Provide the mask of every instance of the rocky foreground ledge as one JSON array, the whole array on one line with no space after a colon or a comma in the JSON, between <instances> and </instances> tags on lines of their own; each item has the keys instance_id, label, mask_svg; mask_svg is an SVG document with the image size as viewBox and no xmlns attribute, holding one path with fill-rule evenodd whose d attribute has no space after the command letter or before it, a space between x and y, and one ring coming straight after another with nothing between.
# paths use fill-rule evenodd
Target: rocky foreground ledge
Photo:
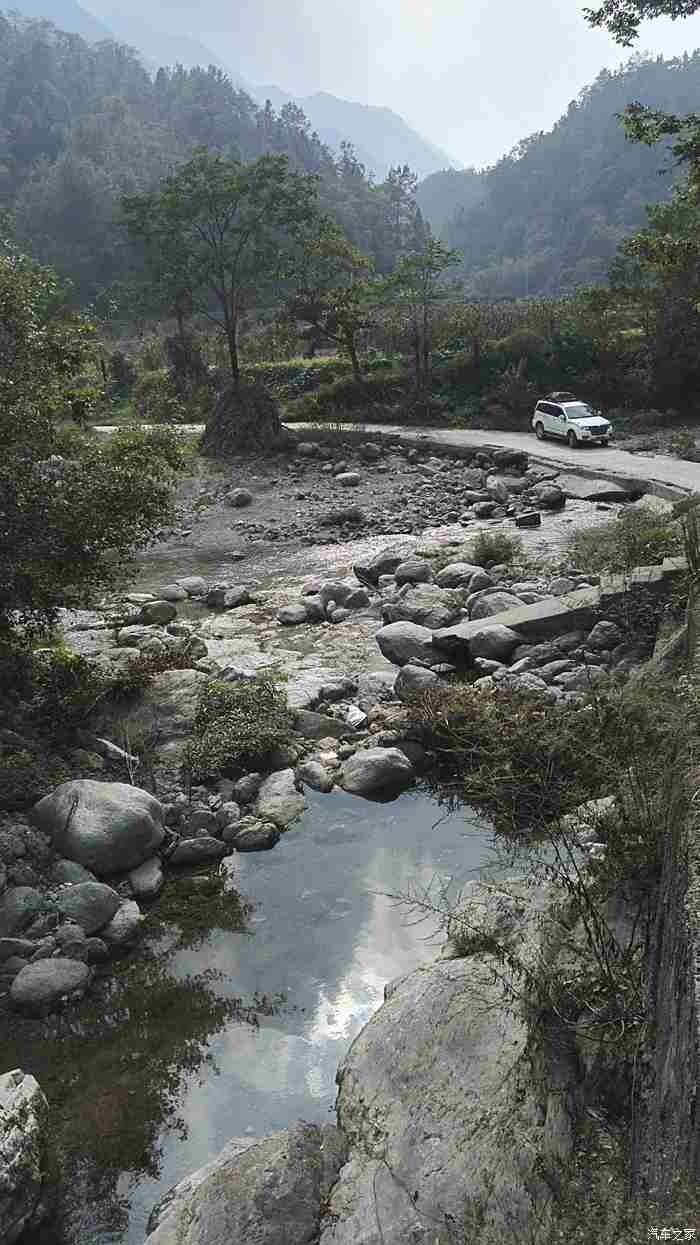
<instances>
[{"instance_id":1,"label":"rocky foreground ledge","mask_svg":"<svg viewBox=\"0 0 700 1245\"><path fill-rule=\"evenodd\" d=\"M470 1226L485 1223L508 1239L531 1240L534 1224L547 1222L547 1168L571 1154L574 1132L572 1054L563 1046L548 1054L546 1078L537 1079L526 1056L527 1022L509 1007L489 956L437 961L386 987L384 1004L358 1036L338 1071L337 1129L298 1122L265 1138L230 1142L216 1159L175 1187L152 1212L147 1245L231 1245L235 1242L278 1245L441 1245L470 1240ZM543 952L537 919L547 901L544 893L516 886L510 900L486 886L473 884L471 900L485 923L497 922L534 958Z\"/></svg>"}]
</instances>

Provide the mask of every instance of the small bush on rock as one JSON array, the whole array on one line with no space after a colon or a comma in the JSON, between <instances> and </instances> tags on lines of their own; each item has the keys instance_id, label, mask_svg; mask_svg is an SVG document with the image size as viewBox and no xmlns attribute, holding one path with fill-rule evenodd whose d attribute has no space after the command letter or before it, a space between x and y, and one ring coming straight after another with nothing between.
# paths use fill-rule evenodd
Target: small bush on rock
<instances>
[{"instance_id":1,"label":"small bush on rock","mask_svg":"<svg viewBox=\"0 0 700 1245\"><path fill-rule=\"evenodd\" d=\"M270 753L288 737L291 721L285 694L271 680L242 678L234 681L210 680L203 689L195 720L195 737L189 748L188 763L192 780L198 782L217 779L222 776L234 777L248 770L263 767Z\"/></svg>"},{"instance_id":2,"label":"small bush on rock","mask_svg":"<svg viewBox=\"0 0 700 1245\"><path fill-rule=\"evenodd\" d=\"M471 559L476 565L485 566L514 562L522 553L523 548L521 539L511 536L504 531L481 531L471 546Z\"/></svg>"}]
</instances>

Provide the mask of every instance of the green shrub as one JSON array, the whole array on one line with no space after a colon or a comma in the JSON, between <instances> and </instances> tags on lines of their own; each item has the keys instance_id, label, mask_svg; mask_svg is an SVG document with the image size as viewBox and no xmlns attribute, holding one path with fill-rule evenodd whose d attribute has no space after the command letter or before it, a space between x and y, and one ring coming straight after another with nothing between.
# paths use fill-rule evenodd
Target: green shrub
<instances>
[{"instance_id":1,"label":"green shrub","mask_svg":"<svg viewBox=\"0 0 700 1245\"><path fill-rule=\"evenodd\" d=\"M285 694L270 680L241 678L231 682L213 679L207 682L201 694L194 725L195 737L189 748L189 767L194 782L217 779L222 776L232 776L263 766L270 753L288 737L291 721Z\"/></svg>"},{"instance_id":2,"label":"green shrub","mask_svg":"<svg viewBox=\"0 0 700 1245\"><path fill-rule=\"evenodd\" d=\"M475 539L471 547L471 560L477 565L483 566L505 564L515 561L522 554L523 548L520 538L512 536L503 531L489 531L483 530Z\"/></svg>"},{"instance_id":3,"label":"green shrub","mask_svg":"<svg viewBox=\"0 0 700 1245\"><path fill-rule=\"evenodd\" d=\"M139 419L156 423L175 423L186 422L187 411L173 384L170 373L167 368L161 367L156 370L143 372L133 386L131 395L134 410Z\"/></svg>"},{"instance_id":4,"label":"green shrub","mask_svg":"<svg viewBox=\"0 0 700 1245\"><path fill-rule=\"evenodd\" d=\"M626 573L638 566L654 565L668 556L677 556L683 553L682 532L678 522L665 516L649 506L638 506L633 509L621 511L617 518L595 527L574 531L568 547L569 556L580 570L587 573L599 573L603 572Z\"/></svg>"}]
</instances>

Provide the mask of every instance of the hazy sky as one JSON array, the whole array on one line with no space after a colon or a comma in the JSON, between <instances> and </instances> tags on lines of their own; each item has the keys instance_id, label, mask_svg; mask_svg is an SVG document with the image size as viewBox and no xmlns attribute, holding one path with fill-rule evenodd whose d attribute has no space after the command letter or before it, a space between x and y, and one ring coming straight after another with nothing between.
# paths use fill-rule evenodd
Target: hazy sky
<instances>
[{"instance_id":1,"label":"hazy sky","mask_svg":"<svg viewBox=\"0 0 700 1245\"><path fill-rule=\"evenodd\" d=\"M322 89L349 99L390 107L461 162L481 166L493 161L530 133L551 127L573 97L605 66L613 68L630 54L599 31L590 30L582 16L585 0L195 0L128 0L121 0L119 10L146 18L152 26L195 35L252 83L272 83L299 96ZM645 25L635 50L674 55L700 46L700 14L683 21L658 20ZM83 0L84 7L104 16L117 7L115 0Z\"/></svg>"}]
</instances>

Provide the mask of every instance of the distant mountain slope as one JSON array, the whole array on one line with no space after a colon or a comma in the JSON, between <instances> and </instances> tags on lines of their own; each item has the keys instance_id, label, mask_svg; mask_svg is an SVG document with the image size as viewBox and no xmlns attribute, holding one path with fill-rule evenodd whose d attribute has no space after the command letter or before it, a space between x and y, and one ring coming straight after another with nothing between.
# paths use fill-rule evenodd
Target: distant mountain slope
<instances>
[{"instance_id":1,"label":"distant mountain slope","mask_svg":"<svg viewBox=\"0 0 700 1245\"><path fill-rule=\"evenodd\" d=\"M121 14L116 11L108 14L104 19L118 40L134 47L155 66L181 64L186 68L206 67L213 65L227 73L235 85L243 85L243 81L237 73L197 39L153 29L145 20L137 16Z\"/></svg>"},{"instance_id":2,"label":"distant mountain slope","mask_svg":"<svg viewBox=\"0 0 700 1245\"><path fill-rule=\"evenodd\" d=\"M45 18L53 23L58 29L78 34L90 42L112 39L135 48L151 70L164 65L182 64L186 68L215 66L227 73L235 86L245 86L239 74L216 56L210 49L196 39L155 30L144 19L114 12L101 19L84 9L74 0L14 0L7 8L30 18Z\"/></svg>"},{"instance_id":3,"label":"distant mountain slope","mask_svg":"<svg viewBox=\"0 0 700 1245\"><path fill-rule=\"evenodd\" d=\"M510 154L475 178L473 170L434 176L419 186L418 203L436 232L463 253L469 292L487 298L556 293L604 279L619 242L645 219L645 205L669 197L675 178L684 177L683 170L673 170L668 149L627 142L619 117L627 103L637 100L677 114L700 109L700 51L672 60L634 58L614 74L606 70L573 102L551 131L526 138Z\"/></svg>"},{"instance_id":4,"label":"distant mountain slope","mask_svg":"<svg viewBox=\"0 0 700 1245\"><path fill-rule=\"evenodd\" d=\"M254 97L263 105L267 98L277 110L290 102L297 104L304 112L322 140L337 150L341 138L351 141L358 157L376 177L383 179L391 165L407 164L421 177L426 177L440 169L459 166L449 155L416 132L397 114L388 108L362 104L342 99L326 92L320 92L304 97L294 97L275 86L256 86L250 89Z\"/></svg>"},{"instance_id":5,"label":"distant mountain slope","mask_svg":"<svg viewBox=\"0 0 700 1245\"><path fill-rule=\"evenodd\" d=\"M9 12L18 12L24 16L32 18L45 18L62 30L80 35L88 41L93 42L113 38L113 32L106 24L78 4L76 0L13 0L5 6Z\"/></svg>"}]
</instances>

